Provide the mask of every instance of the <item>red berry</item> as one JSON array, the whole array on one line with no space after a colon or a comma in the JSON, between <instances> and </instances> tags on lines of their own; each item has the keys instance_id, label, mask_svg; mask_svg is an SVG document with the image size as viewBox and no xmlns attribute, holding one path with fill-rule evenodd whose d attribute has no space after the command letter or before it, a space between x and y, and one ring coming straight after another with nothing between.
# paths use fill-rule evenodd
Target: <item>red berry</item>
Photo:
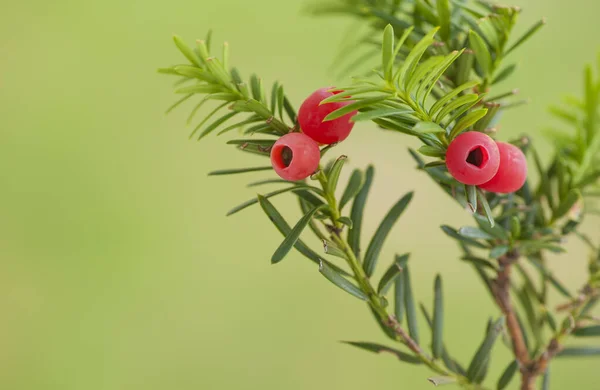
<instances>
[{"instance_id":1,"label":"red berry","mask_svg":"<svg viewBox=\"0 0 600 390\"><path fill-rule=\"evenodd\" d=\"M447 150L446 157L446 165L450 174L459 182L469 185L479 185L487 182L497 173L500 162L500 157L498 149L493 139L485 134L478 132L473 131L463 133L456 137L450 144Z\"/></svg>"},{"instance_id":2,"label":"red berry","mask_svg":"<svg viewBox=\"0 0 600 390\"><path fill-rule=\"evenodd\" d=\"M511 144L500 142L496 142L500 153L500 163L499 168L495 176L490 180L479 187L485 190L497 193L510 193L519 190L525 183L527 176L527 162L524 153L517 147Z\"/></svg>"},{"instance_id":3,"label":"red berry","mask_svg":"<svg viewBox=\"0 0 600 390\"><path fill-rule=\"evenodd\" d=\"M319 105L322 100L341 92L342 91L328 92L333 88L323 88L314 92L304 101L299 110L298 115L298 120L302 132L314 140L321 144L330 144L340 142L347 138L354 125L349 119L356 114L356 110L334 120L323 122L323 119L332 112L351 103L350 101L328 103Z\"/></svg>"},{"instance_id":4,"label":"red berry","mask_svg":"<svg viewBox=\"0 0 600 390\"><path fill-rule=\"evenodd\" d=\"M289 181L294 181L301 180L311 175L318 169L320 158L320 150L318 144L313 140L307 136L301 133L290 133L281 137L272 147L270 156L272 165L277 174L282 178Z\"/></svg>"}]
</instances>

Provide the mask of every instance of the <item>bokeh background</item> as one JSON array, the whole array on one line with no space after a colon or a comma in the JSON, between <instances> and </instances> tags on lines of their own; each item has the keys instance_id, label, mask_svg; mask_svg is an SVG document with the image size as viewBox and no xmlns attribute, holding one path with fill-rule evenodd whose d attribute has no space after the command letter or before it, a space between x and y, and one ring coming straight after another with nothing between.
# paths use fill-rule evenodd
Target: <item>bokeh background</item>
<instances>
[{"instance_id":1,"label":"bokeh background","mask_svg":"<svg viewBox=\"0 0 600 390\"><path fill-rule=\"evenodd\" d=\"M241 177L207 177L207 171L256 163L212 136L200 143L187 140L186 109L165 118L163 112L174 100L170 78L156 74L155 68L181 62L170 36L175 32L192 42L214 28L215 42L230 41L233 61L246 75L255 71L269 82L279 79L297 104L315 88L337 82L328 70L346 31L347 19L315 19L301 13L304 0L206 1L72 0L8 2L0 1L0 388L9 390L318 389L427 389L427 369L399 364L390 356L369 354L342 344L337 340L385 341L363 304L324 281L313 264L295 253L275 267L268 260L282 238L256 206L230 218L223 216L230 207L254 196ZM366 218L366 232L372 232L391 204L404 192L415 189L417 196L387 243L381 260L391 261L393 254L411 251L417 298L430 306L435 272L444 275L447 305L446 345L466 364L481 341L486 318L498 315L469 267L457 260L458 251L437 227L444 222L459 227L470 218L415 169L406 152L409 138L360 124L340 150L351 157L349 166L377 165L376 179ZM535 135L551 121L545 108L566 93L580 93L582 65L593 60L599 46L597 24L600 3L587 0L555 1L514 1L523 7L521 30L544 15L550 22L540 34L514 54L522 67L504 88L520 88L522 96L532 98L531 104L508 113L503 119L502 140L523 133ZM558 361L552 367L553 389L597 389L596 360ZM574 289L583 281L586 253L579 243L571 242L569 254L552 258L552 267ZM506 348L498 344L491 372L494 381L510 359ZM297 214L289 197L275 200L292 220ZM588 221L588 231L599 236L596 222Z\"/></svg>"}]
</instances>

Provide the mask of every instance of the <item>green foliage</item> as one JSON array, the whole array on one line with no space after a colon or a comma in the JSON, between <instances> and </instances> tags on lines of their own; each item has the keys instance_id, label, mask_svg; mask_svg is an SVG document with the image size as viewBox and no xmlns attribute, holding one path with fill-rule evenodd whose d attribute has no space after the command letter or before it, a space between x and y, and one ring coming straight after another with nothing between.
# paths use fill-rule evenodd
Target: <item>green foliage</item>
<instances>
[{"instance_id":1,"label":"green foliage","mask_svg":"<svg viewBox=\"0 0 600 390\"><path fill-rule=\"evenodd\" d=\"M467 377L476 383L481 383L485 377L492 350L496 340L503 328L504 323L504 319L500 318L489 328L483 341L476 353L473 357L467 371Z\"/></svg>"},{"instance_id":2,"label":"green foliage","mask_svg":"<svg viewBox=\"0 0 600 390\"><path fill-rule=\"evenodd\" d=\"M411 355L401 351L384 346L375 343L363 342L345 342L346 344L351 345L364 350L376 353L386 352L396 357L400 361L412 364L419 364L422 362L420 360Z\"/></svg>"},{"instance_id":3,"label":"green foliage","mask_svg":"<svg viewBox=\"0 0 600 390\"><path fill-rule=\"evenodd\" d=\"M437 386L454 382L467 389L482 389L496 340L506 332L519 334L524 352L509 364L497 382L497 389L505 388L521 367L534 367L548 357L599 356L598 347L567 347L560 352L550 348L570 336L595 338L600 334L598 323L589 313L600 300L600 249L578 229L584 214L593 215L592 199L600 197L600 83L590 66L585 70L583 98L567 98L564 105L550 108L555 118L570 129L554 127L545 130L556 147L548 162L543 161L528 137L510 140L532 160L535 173L517 193L491 194L476 187L462 185L448 174L444 159L449 142L466 130L494 134L502 112L521 103L512 99L518 91L494 91L498 83L509 81L517 66L504 61L544 25L543 18L519 37L511 36L521 10L517 7L491 4L482 0L323 0L309 7L311 13L319 15L348 15L365 22L370 32L347 45L366 47L369 59L378 57L378 67L368 75L356 78L336 90L343 90L322 102L344 101L350 103L326 116L332 121L357 109L353 122L371 121L380 127L417 138L421 143L418 152L409 150L419 170L423 171L446 193L473 215L473 224L456 229L443 224L442 231L460 246L464 263L471 265L487 290L506 316L487 324L484 338L466 370L451 356L444 342L452 337L443 330L449 313L445 313L441 275L435 278L432 317L421 304L421 312L431 332L430 354L419 341L424 332L420 327L407 254L395 257L375 284L374 278L385 242L414 195L410 191L391 207L369 241L366 251L362 252L363 229L375 168L354 169L345 184L340 179L348 161L345 155L332 159L306 180L292 183L271 177L252 182L248 186L285 185L234 207L227 215L235 214L257 203L284 238L270 259L273 264L282 261L293 248L317 265L324 278L346 293L365 302L385 335L407 348L407 352L374 343L353 341L347 344L372 352L388 352L404 363L424 364L436 374L428 380ZM234 132L244 134L226 142L244 152L268 157L276 137L298 129L296 114L279 81L268 87L254 74L245 83L237 69L229 66L229 46L225 43L220 59L211 55L211 33L191 49L176 35L173 40L187 63L159 69L160 73L179 77L175 93L184 95L169 108L169 112L191 100L197 100L189 116L190 124L205 105L212 106L191 132L200 139L208 135ZM562 253L565 236L573 234L583 239L591 250L588 280L579 294L572 294L549 269L545 253ZM292 228L269 199L286 192L296 197L302 215ZM569 302L560 309L568 312L561 322L549 306L548 291L553 289ZM269 171L272 167L260 166L215 170L210 175L240 175ZM311 232L323 243L322 251L314 251L300 237ZM550 378L548 371L528 373L535 377L544 375L543 388L548 387ZM362 59L350 62L349 70L359 70ZM334 145L321 148L321 158L331 151ZM509 278L500 292L502 278ZM351 205L348 216L342 213Z\"/></svg>"},{"instance_id":4,"label":"green foliage","mask_svg":"<svg viewBox=\"0 0 600 390\"><path fill-rule=\"evenodd\" d=\"M158 69L159 73L172 75L181 77L177 85L190 84L184 87L179 88L174 92L186 95L167 110L168 113L188 99L192 99L197 96L201 97L190 115L188 122L192 121L197 111L205 104L211 101L223 102L218 105L196 125L189 138L199 133L198 140L215 131L229 120L240 115L245 115L245 119L222 129L219 135L238 128L245 128L250 125L255 125L245 129L244 134L252 134L259 133L269 135L279 135L287 133L295 126L296 114L284 92L283 86L276 82L271 89L270 99L268 99L262 80L255 75L250 76L250 88L241 78L238 69L228 67L228 58L229 46L225 42L221 59L212 56L210 52L210 38L210 31L205 40L198 40L195 48L191 48L178 36L173 37L176 46L189 63ZM214 116L219 117L204 127ZM288 119L292 125L285 124ZM282 115L285 111L287 119Z\"/></svg>"}]
</instances>

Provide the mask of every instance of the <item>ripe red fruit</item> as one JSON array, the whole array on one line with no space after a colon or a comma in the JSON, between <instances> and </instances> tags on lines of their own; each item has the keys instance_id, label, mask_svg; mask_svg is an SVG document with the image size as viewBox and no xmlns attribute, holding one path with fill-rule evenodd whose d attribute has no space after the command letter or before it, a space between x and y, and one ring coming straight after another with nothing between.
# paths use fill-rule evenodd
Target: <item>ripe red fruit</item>
<instances>
[{"instance_id":1,"label":"ripe red fruit","mask_svg":"<svg viewBox=\"0 0 600 390\"><path fill-rule=\"evenodd\" d=\"M473 131L463 133L456 137L450 144L447 150L446 157L446 165L450 174L459 182L469 185L479 185L487 182L497 173L500 162L500 157L498 148L494 140L485 134L478 132Z\"/></svg>"},{"instance_id":2,"label":"ripe red fruit","mask_svg":"<svg viewBox=\"0 0 600 390\"><path fill-rule=\"evenodd\" d=\"M322 88L311 94L302 104L298 113L298 120L302 132L320 144L330 144L340 142L347 138L354 125L349 119L358 112L354 111L334 120L323 122L323 119L332 112L351 103L347 101L343 102L335 102L319 105L322 100L341 92L342 91L329 92L330 88Z\"/></svg>"},{"instance_id":3,"label":"ripe red fruit","mask_svg":"<svg viewBox=\"0 0 600 390\"><path fill-rule=\"evenodd\" d=\"M318 144L313 140L304 134L300 133L290 133L281 137L272 147L270 156L272 165L277 174L282 178L289 181L294 181L301 180L309 176L318 169L320 158L320 150Z\"/></svg>"},{"instance_id":4,"label":"ripe red fruit","mask_svg":"<svg viewBox=\"0 0 600 390\"><path fill-rule=\"evenodd\" d=\"M527 176L527 162L524 153L517 147L511 144L500 142L496 142L499 150L500 158L500 163L499 168L495 176L490 180L479 187L485 190L497 193L510 193L519 190L525 183Z\"/></svg>"}]
</instances>

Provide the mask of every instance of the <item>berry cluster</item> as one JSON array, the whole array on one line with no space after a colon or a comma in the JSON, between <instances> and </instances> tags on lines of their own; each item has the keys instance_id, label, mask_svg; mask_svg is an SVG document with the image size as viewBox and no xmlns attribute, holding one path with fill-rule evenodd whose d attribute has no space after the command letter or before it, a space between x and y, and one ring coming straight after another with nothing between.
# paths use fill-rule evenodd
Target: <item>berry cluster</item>
<instances>
[{"instance_id":1,"label":"berry cluster","mask_svg":"<svg viewBox=\"0 0 600 390\"><path fill-rule=\"evenodd\" d=\"M276 173L282 178L289 181L303 180L318 170L320 159L320 145L328 145L340 142L347 138L354 125L350 118L357 113L354 111L334 120L324 121L325 117L334 111L349 104L349 101L321 104L322 101L340 92L327 88L322 88L311 94L302 104L298 113L298 121L301 132L292 132L285 135L275 142L271 150L271 163ZM449 172L457 181L467 185L475 185L484 190L497 193L508 193L516 191L522 187L527 177L527 165L525 156L519 148L507 143L496 141L484 133L472 131L459 134L449 145L446 154L446 165Z\"/></svg>"},{"instance_id":2,"label":"berry cluster","mask_svg":"<svg viewBox=\"0 0 600 390\"><path fill-rule=\"evenodd\" d=\"M478 186L484 190L497 193L510 193L518 190L524 185L527 175L527 163L523 152L516 146L503 142L495 141L485 134L473 131L460 134L450 144L446 153L446 165L449 172L456 180L464 184Z\"/></svg>"},{"instance_id":3,"label":"berry cluster","mask_svg":"<svg viewBox=\"0 0 600 390\"><path fill-rule=\"evenodd\" d=\"M271 163L276 173L282 178L289 181L303 180L318 170L320 159L320 145L328 145L346 140L352 129L354 124L350 119L356 112L356 110L334 120L324 121L325 117L334 111L351 103L347 101L321 104L323 100L342 91L331 91L333 88L322 88L311 94L302 104L298 113L298 121L301 132L294 132L286 134L276 141L271 150Z\"/></svg>"}]
</instances>

